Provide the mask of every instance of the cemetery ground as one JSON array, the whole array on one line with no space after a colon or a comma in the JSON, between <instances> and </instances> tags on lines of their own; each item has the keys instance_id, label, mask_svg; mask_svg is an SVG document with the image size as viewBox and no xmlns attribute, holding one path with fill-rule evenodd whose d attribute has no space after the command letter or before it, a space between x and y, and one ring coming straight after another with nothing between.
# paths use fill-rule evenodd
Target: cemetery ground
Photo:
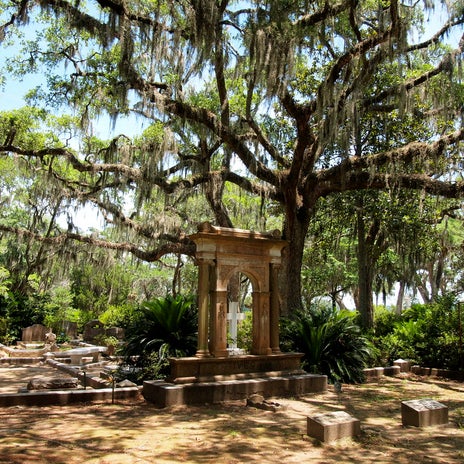
<instances>
[{"instance_id":1,"label":"cemetery ground","mask_svg":"<svg viewBox=\"0 0 464 464\"><path fill-rule=\"evenodd\" d=\"M339 395L329 385L329 391L322 394L310 394L297 398L273 398L280 406L276 412L262 410L247 406L245 401L237 401L220 404L157 409L141 397L136 400L61 406L0 408L0 463L16 464L43 463L97 463L101 464L142 463L204 463L227 464L250 463L352 463L403 464L418 463L455 464L464 462L464 383L437 378L421 377L410 374L402 374L398 377L383 377L372 382L359 385L344 385ZM361 421L361 434L355 438L344 438L338 441L322 443L307 435L307 417L338 410L344 410ZM432 398L449 407L449 424L422 428L401 425L401 400ZM0 374L4 381L12 370L9 381L0 382L0 390L15 388L15 376L25 374L13 369L1 369Z\"/></svg>"}]
</instances>

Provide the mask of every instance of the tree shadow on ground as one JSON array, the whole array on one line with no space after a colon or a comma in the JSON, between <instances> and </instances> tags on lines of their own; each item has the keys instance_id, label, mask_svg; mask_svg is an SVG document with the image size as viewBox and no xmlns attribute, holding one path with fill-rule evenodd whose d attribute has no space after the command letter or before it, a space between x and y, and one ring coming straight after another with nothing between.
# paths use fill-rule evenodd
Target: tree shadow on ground
<instances>
[{"instance_id":1,"label":"tree shadow on ground","mask_svg":"<svg viewBox=\"0 0 464 464\"><path fill-rule=\"evenodd\" d=\"M404 464L408 463L455 464L464 462L464 430L458 426L456 411L464 411L463 385L440 381L424 382L419 379L384 379L375 383L349 386L345 385L338 396L332 389L323 394L306 395L299 398L275 399L282 407L276 412L265 411L245 406L244 400L216 405L205 405L159 409L141 399L136 402L118 402L114 404L94 404L48 407L19 407L0 409L0 463L110 463L114 464L139 462L160 464L184 462L193 464L269 463L283 462L287 464L308 462L327 463L357 463ZM322 443L307 435L307 416L343 409L361 421L361 434L353 439L344 439L330 443ZM451 423L443 426L423 428L402 426L400 401L425 397L431 397L449 406Z\"/></svg>"}]
</instances>

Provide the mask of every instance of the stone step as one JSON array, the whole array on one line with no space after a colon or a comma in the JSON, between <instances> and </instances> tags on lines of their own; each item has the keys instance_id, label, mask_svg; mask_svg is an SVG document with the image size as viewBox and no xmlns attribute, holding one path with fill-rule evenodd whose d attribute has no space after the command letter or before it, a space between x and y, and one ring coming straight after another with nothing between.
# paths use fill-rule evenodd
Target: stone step
<instances>
[{"instance_id":1,"label":"stone step","mask_svg":"<svg viewBox=\"0 0 464 464\"><path fill-rule=\"evenodd\" d=\"M327 375L303 374L278 377L262 377L224 381L177 384L161 381L144 381L142 393L146 401L150 402L161 408L177 405L182 405L212 403L217 403L229 400L245 399L254 394L261 394L264 398L298 396L310 393L319 393L327 391Z\"/></svg>"}]
</instances>

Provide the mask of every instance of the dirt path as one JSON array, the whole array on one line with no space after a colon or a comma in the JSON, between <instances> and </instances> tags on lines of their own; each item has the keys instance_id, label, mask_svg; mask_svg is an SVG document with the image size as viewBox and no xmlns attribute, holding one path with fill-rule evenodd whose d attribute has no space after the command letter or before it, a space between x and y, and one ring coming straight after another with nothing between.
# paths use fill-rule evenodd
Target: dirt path
<instances>
[{"instance_id":1,"label":"dirt path","mask_svg":"<svg viewBox=\"0 0 464 464\"><path fill-rule=\"evenodd\" d=\"M282 405L278 412L270 412L247 407L243 402L159 410L142 400L133 403L99 404L47 407L16 407L0 409L0 463L16 464L45 463L81 464L86 463L112 464L143 463L212 463L216 464L261 463L349 463L406 464L417 463L456 464L464 462L464 383L409 377L408 379L384 378L378 382L356 386L344 386L340 397L332 391L318 395L308 395L297 399L274 399ZM334 410L344 410L361 420L362 435L355 440L345 439L328 444L319 442L306 435L306 417ZM421 429L401 426L400 400L432 398L449 406L449 425Z\"/></svg>"}]
</instances>

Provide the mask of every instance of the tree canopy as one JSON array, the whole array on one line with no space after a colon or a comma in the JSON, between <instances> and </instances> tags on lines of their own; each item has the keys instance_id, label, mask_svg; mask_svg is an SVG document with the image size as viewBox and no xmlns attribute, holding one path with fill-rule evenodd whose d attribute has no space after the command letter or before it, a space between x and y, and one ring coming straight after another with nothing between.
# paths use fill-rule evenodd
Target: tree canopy
<instances>
[{"instance_id":1,"label":"tree canopy","mask_svg":"<svg viewBox=\"0 0 464 464\"><path fill-rule=\"evenodd\" d=\"M290 0L246 1L220 0L98 0L92 1L40 0L2 0L1 7L0 41L19 50L2 72L19 79L32 72L43 76L44 83L30 89L27 98L31 107L0 113L0 151L2 162L15 164L23 181L20 185L36 205L40 202L61 212L87 203L98 209L113 232L105 236L85 235L76 229L69 214L68 230L49 229L47 233L29 226L20 228L5 221L5 206L14 200L15 189L2 190L1 230L55 245L75 240L129 252L144 260L153 261L168 253L193 254L194 247L187 237L197 223L207 219L221 226L243 226L228 197L230 193L248 198L256 213L256 222L246 227L263 228L273 216L282 218L280 227L287 242L282 276L283 310L286 314L301 307L301 270L307 232L321 199L337 193L380 190L392 192L407 189L449 198L461 198L464 188L461 176L463 130L462 125L463 90L461 80L463 1ZM107 141L98 137L96 123L106 118L114 122L123 118L128 128ZM443 12L430 21L429 16L439 8Z\"/></svg>"}]
</instances>

